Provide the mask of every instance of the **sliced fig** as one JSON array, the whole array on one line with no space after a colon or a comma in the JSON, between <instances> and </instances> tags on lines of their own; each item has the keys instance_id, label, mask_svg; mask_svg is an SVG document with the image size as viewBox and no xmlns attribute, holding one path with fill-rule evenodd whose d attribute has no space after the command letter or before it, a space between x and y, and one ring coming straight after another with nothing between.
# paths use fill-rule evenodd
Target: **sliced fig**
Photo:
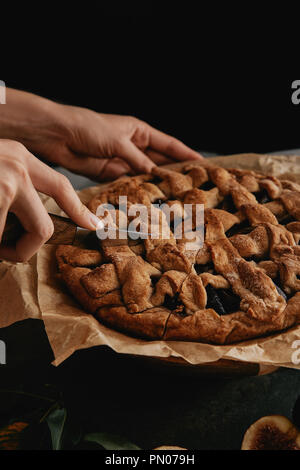
<instances>
[{"instance_id":1,"label":"sliced fig","mask_svg":"<svg viewBox=\"0 0 300 470\"><path fill-rule=\"evenodd\" d=\"M165 445L161 446L160 446L153 449L154 450L188 450L185 448L180 447L176 446Z\"/></svg>"},{"instance_id":2,"label":"sliced fig","mask_svg":"<svg viewBox=\"0 0 300 470\"><path fill-rule=\"evenodd\" d=\"M270 416L266 416L253 423L246 432L243 439L241 449L244 450L300 450L300 437L298 429L293 424L290 420L283 416L279 415L274 415Z\"/></svg>"}]
</instances>

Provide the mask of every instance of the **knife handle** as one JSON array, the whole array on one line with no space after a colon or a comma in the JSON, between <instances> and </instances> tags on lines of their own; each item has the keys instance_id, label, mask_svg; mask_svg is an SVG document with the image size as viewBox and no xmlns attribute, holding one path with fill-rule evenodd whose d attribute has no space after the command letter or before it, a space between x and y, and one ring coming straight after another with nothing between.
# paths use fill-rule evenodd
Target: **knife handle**
<instances>
[{"instance_id":1,"label":"knife handle","mask_svg":"<svg viewBox=\"0 0 300 470\"><path fill-rule=\"evenodd\" d=\"M53 223L54 227L54 232L50 239L45 243L50 244L63 244L72 245L75 239L77 227L75 223L71 219L49 213L49 215ZM26 232L16 215L10 212L9 211L7 218L2 237L1 243L8 245L15 244L18 239Z\"/></svg>"}]
</instances>

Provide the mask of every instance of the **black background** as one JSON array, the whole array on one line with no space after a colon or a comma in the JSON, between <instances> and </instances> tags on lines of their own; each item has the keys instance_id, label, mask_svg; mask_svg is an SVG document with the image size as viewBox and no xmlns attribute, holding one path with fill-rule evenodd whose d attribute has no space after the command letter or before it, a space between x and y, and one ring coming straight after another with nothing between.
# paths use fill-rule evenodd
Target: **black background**
<instances>
[{"instance_id":1,"label":"black background","mask_svg":"<svg viewBox=\"0 0 300 470\"><path fill-rule=\"evenodd\" d=\"M155 10L148 5L132 13L118 9L118 14L105 11L94 12L82 7L82 19L74 21L71 15L67 23L56 15L55 23L38 23L33 42L28 45L26 33L19 34L14 53L9 49L9 55L15 66L3 68L1 77L7 85L36 93L65 103L88 107L101 112L133 115L180 139L193 148L226 154L240 152L266 152L300 147L300 107L291 103L291 84L298 76L284 77L278 72L284 69L277 56L276 62L271 62L271 51L260 43L258 56L253 40L257 30L234 31L233 40L227 41L226 31L219 34L218 23L211 23L209 31L204 30L205 20L200 14L160 11ZM85 13L90 13L87 21Z\"/></svg>"}]
</instances>

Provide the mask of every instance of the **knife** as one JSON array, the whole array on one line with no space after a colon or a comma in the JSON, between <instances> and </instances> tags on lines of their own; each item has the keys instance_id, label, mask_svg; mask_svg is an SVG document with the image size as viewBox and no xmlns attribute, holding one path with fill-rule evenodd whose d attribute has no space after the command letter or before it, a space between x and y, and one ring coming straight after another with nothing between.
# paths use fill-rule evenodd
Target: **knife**
<instances>
[{"instance_id":1,"label":"knife","mask_svg":"<svg viewBox=\"0 0 300 470\"><path fill-rule=\"evenodd\" d=\"M54 225L54 232L50 239L45 242L47 244L58 245L60 244L71 245L85 241L92 245L96 243L97 239L97 235L96 231L92 231L78 226L69 218L48 213ZM16 215L8 211L6 222L2 236L1 243L7 245L15 244L18 239L26 232ZM113 232L114 235L119 232L125 233L129 238L132 234L134 240L142 235L147 238L152 238L152 233L139 232L132 230L117 228L116 227L112 228L105 227L104 232ZM104 225L99 226L97 231L103 229L104 229ZM99 222L101 224L100 219Z\"/></svg>"},{"instance_id":2,"label":"knife","mask_svg":"<svg viewBox=\"0 0 300 470\"><path fill-rule=\"evenodd\" d=\"M77 226L71 219L53 214L49 213L49 214L54 226L54 232L50 239L46 243L55 245L62 244L73 245L77 240L82 240L83 236L88 235L91 231ZM10 212L9 212L7 216L6 222L3 233L1 243L8 245L14 244L25 232L25 230L16 215Z\"/></svg>"},{"instance_id":3,"label":"knife","mask_svg":"<svg viewBox=\"0 0 300 470\"><path fill-rule=\"evenodd\" d=\"M72 220L66 217L60 216L54 214L48 213L54 225L54 232L50 239L45 242L46 244L59 245L59 244L72 245L82 241L88 236L89 236L91 243L95 242L97 236L95 231L91 231L77 226ZM15 244L18 239L26 232L16 215L8 211L8 213L2 237L1 243L7 245ZM130 236L131 235L142 235L151 236L151 234L129 230L119 229L116 232L123 232ZM115 234L117 229L113 228L106 228L105 231L111 231Z\"/></svg>"}]
</instances>

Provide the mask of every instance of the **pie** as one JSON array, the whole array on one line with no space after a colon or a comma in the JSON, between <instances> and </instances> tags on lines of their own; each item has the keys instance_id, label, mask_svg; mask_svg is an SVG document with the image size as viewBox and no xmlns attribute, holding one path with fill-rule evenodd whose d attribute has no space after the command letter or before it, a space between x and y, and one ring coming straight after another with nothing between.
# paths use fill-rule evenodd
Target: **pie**
<instances>
[{"instance_id":1,"label":"pie","mask_svg":"<svg viewBox=\"0 0 300 470\"><path fill-rule=\"evenodd\" d=\"M186 162L173 169L156 167L151 174L120 178L103 189L87 204L95 214L100 204L110 204L116 215L112 222L117 234L117 239L97 239L93 246L58 246L56 256L60 278L71 294L87 313L91 313L104 325L135 337L152 340L179 340L217 344L229 344L278 332L300 323L300 184L248 170L222 168L209 163ZM182 219L187 203L193 208L198 204L204 205L204 236L201 246L187 247L187 235L177 236L178 220ZM157 236L146 233L143 238L135 238L127 227L133 217L118 206L119 196L127 196L128 208L139 204L154 210L157 216L153 229ZM167 225L162 206L171 208L171 222ZM190 228L198 230L193 211L189 218Z\"/></svg>"}]
</instances>

